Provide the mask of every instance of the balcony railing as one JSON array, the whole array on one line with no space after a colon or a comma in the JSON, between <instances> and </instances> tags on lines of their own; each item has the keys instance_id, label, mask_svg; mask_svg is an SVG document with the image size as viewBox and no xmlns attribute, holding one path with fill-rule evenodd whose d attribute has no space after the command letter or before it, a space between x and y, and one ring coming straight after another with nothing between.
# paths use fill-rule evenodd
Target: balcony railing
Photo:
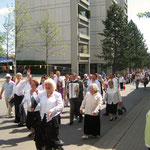
<instances>
[{"instance_id":1,"label":"balcony railing","mask_svg":"<svg viewBox=\"0 0 150 150\"><path fill-rule=\"evenodd\" d=\"M89 19L86 17L80 14L79 15L79 19L85 21L85 22L89 22Z\"/></svg>"},{"instance_id":2,"label":"balcony railing","mask_svg":"<svg viewBox=\"0 0 150 150\"><path fill-rule=\"evenodd\" d=\"M87 35L80 33L79 34L79 38L86 39L86 40L90 40L90 37Z\"/></svg>"},{"instance_id":3,"label":"balcony railing","mask_svg":"<svg viewBox=\"0 0 150 150\"><path fill-rule=\"evenodd\" d=\"M80 0L80 2L85 4L85 5L89 6L91 4L86 0Z\"/></svg>"}]
</instances>

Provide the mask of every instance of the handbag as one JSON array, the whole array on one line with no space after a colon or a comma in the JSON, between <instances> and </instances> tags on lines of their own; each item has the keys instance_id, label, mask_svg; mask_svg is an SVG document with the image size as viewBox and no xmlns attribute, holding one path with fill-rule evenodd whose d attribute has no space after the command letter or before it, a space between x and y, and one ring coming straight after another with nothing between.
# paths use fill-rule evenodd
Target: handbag
<instances>
[{"instance_id":1,"label":"handbag","mask_svg":"<svg viewBox=\"0 0 150 150\"><path fill-rule=\"evenodd\" d=\"M118 115L121 115L126 114L126 109L122 102L119 102L119 103L118 107L119 105L118 110Z\"/></svg>"}]
</instances>

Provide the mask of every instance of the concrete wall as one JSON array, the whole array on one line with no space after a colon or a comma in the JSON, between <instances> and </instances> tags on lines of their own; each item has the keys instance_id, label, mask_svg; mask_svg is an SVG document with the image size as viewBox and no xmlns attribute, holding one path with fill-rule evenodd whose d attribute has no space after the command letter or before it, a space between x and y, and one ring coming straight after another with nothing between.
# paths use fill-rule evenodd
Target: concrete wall
<instances>
[{"instance_id":1,"label":"concrete wall","mask_svg":"<svg viewBox=\"0 0 150 150\"><path fill-rule=\"evenodd\" d=\"M49 59L49 63L52 64L62 64L62 63L66 64L70 64L71 62L71 33L70 6L70 0L43 0L45 1L37 0L27 0L26 2L26 6L31 9L30 14L34 19L32 20L34 21L40 21L41 18L44 17L46 9L48 9L49 10L52 17L52 19L56 21L59 27L60 31L60 37L62 40L59 44L59 46L55 48L57 49L61 48L60 47L60 45L65 45L66 48L63 55L55 54L55 56L50 56ZM41 45L42 43L40 39L38 38L36 38L36 39L30 42L28 46L29 47L26 47L22 53L17 54L17 59L20 60L45 60L45 53L43 50L42 52L43 48ZM34 30L36 29L36 24L35 24L31 27L29 35L34 35L34 36L38 33Z\"/></svg>"}]
</instances>

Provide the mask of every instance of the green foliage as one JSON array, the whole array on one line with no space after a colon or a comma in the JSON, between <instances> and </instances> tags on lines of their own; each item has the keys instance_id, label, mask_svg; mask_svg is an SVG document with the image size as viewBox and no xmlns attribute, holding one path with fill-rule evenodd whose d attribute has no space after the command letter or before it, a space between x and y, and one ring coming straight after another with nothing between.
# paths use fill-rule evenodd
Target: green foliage
<instances>
[{"instance_id":1,"label":"green foliage","mask_svg":"<svg viewBox=\"0 0 150 150\"><path fill-rule=\"evenodd\" d=\"M65 48L65 46L64 45L60 45L59 47L59 43L61 40L59 36L59 28L56 22L52 19L50 14L48 10L46 10L44 17L38 22L36 23L37 25L36 33L37 32L39 36L42 41L43 45L41 49L45 54L46 62L47 66L48 66L48 60L49 56L53 56L58 54L59 55L63 55ZM48 71L49 71L48 67L47 68L47 75L49 74Z\"/></svg>"},{"instance_id":2,"label":"green foliage","mask_svg":"<svg viewBox=\"0 0 150 150\"><path fill-rule=\"evenodd\" d=\"M1 32L0 34L0 56L5 56L5 52L3 48L4 38Z\"/></svg>"},{"instance_id":3,"label":"green foliage","mask_svg":"<svg viewBox=\"0 0 150 150\"><path fill-rule=\"evenodd\" d=\"M5 52L7 57L11 55L13 52L14 54L14 51L15 47L14 49L15 44L14 46L15 40L15 35L14 31L15 31L14 21L14 17L12 12L12 8L9 8L9 12L7 16L5 16L4 25L3 23L4 33L3 31L4 39L4 44L6 48L5 47Z\"/></svg>"},{"instance_id":4,"label":"green foliage","mask_svg":"<svg viewBox=\"0 0 150 150\"><path fill-rule=\"evenodd\" d=\"M145 18L150 18L150 12L146 12L142 13L139 13L136 15L140 18L147 17Z\"/></svg>"},{"instance_id":5,"label":"green foliage","mask_svg":"<svg viewBox=\"0 0 150 150\"><path fill-rule=\"evenodd\" d=\"M112 66L112 68L113 72L125 69L126 65L126 61L125 57L126 47L127 43L125 38L127 29L127 17L124 12L122 8L120 7L114 2L110 7L108 11L107 12L107 17L105 21L103 21L103 23L105 26L105 28L102 35L104 36L104 39L102 41L102 48L103 52L101 56L105 58L106 64Z\"/></svg>"},{"instance_id":6,"label":"green foliage","mask_svg":"<svg viewBox=\"0 0 150 150\"><path fill-rule=\"evenodd\" d=\"M127 55L128 61L128 65L130 68L134 68L143 67L147 65L148 57L149 56L147 47L145 43L145 41L142 34L136 25L131 19L128 25L128 34L129 32L128 47Z\"/></svg>"},{"instance_id":7,"label":"green foliage","mask_svg":"<svg viewBox=\"0 0 150 150\"><path fill-rule=\"evenodd\" d=\"M105 26L104 32L100 34L105 37L102 41L102 52L101 57L103 57L106 62L107 67L108 66L112 66L112 70L113 72L120 71L124 69L131 68L143 67L147 65L148 65L149 59L148 61L149 56L147 47L144 40L143 36L137 27L132 20L128 23L127 21L127 17L122 8L120 7L115 3L113 3L107 12L107 17L105 21L102 22Z\"/></svg>"}]
</instances>

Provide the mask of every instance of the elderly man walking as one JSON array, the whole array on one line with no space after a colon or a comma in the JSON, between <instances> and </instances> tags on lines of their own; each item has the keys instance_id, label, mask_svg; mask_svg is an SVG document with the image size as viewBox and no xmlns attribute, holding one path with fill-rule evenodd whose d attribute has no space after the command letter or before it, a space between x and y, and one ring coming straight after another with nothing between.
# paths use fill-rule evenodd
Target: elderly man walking
<instances>
[{"instance_id":1,"label":"elderly man walking","mask_svg":"<svg viewBox=\"0 0 150 150\"><path fill-rule=\"evenodd\" d=\"M8 118L12 117L12 109L9 103L11 96L12 98L13 91L14 83L15 82L11 81L11 75L10 74L6 74L5 78L6 78L5 82L3 83L1 92L0 93L0 99L2 99L2 95L4 91L5 93L5 100L8 111L7 116Z\"/></svg>"}]
</instances>

